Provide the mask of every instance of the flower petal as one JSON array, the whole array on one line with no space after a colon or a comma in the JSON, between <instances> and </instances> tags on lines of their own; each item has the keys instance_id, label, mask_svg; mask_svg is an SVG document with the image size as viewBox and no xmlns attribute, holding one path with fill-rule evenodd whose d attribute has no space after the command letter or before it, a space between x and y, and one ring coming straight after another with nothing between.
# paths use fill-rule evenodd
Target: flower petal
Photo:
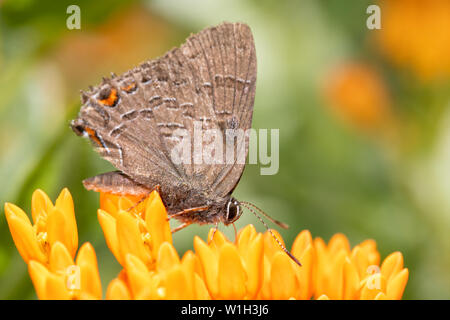
<instances>
[{"instance_id":1,"label":"flower petal","mask_svg":"<svg viewBox=\"0 0 450 320\"><path fill-rule=\"evenodd\" d=\"M328 249L331 254L335 254L341 250L345 250L346 253L350 253L350 245L346 236L340 233L336 233L338 234L333 235L328 244Z\"/></svg>"},{"instance_id":2,"label":"flower petal","mask_svg":"<svg viewBox=\"0 0 450 320\"><path fill-rule=\"evenodd\" d=\"M284 246L285 246L283 239L279 233L275 230L271 228L271 233L272 231L273 235L268 231L264 233L264 253L268 258L271 261L275 254L280 251L282 250L280 246L273 236L275 236L278 241Z\"/></svg>"},{"instance_id":3,"label":"flower petal","mask_svg":"<svg viewBox=\"0 0 450 320\"><path fill-rule=\"evenodd\" d=\"M228 242L229 242L226 238L224 234L220 231L215 229L216 228L211 228L208 234L208 244L210 247L212 246L216 248L217 249L221 247L224 244ZM212 236L214 233L214 238L212 238Z\"/></svg>"},{"instance_id":4,"label":"flower petal","mask_svg":"<svg viewBox=\"0 0 450 320\"><path fill-rule=\"evenodd\" d=\"M73 261L72 257L66 247L60 242L55 242L51 248L49 262L49 270L53 273L65 274L68 267L74 265L74 261Z\"/></svg>"},{"instance_id":5,"label":"flower petal","mask_svg":"<svg viewBox=\"0 0 450 320\"><path fill-rule=\"evenodd\" d=\"M360 248L364 249L368 258L368 261L370 265L379 265L380 261L380 255L378 251L377 250L376 242L372 239L368 239L360 243L359 246Z\"/></svg>"},{"instance_id":6,"label":"flower petal","mask_svg":"<svg viewBox=\"0 0 450 320\"><path fill-rule=\"evenodd\" d=\"M382 264L381 268L381 272L389 283L390 279L403 269L403 257L401 253L399 252L393 252L387 257L385 259Z\"/></svg>"},{"instance_id":7,"label":"flower petal","mask_svg":"<svg viewBox=\"0 0 450 320\"><path fill-rule=\"evenodd\" d=\"M133 217L127 212L123 211L119 211L117 216L117 220L116 224L120 255L122 256L122 260L128 253L134 255L140 259L143 263L148 264L151 262L150 252L145 248L138 225L137 220Z\"/></svg>"},{"instance_id":8,"label":"flower petal","mask_svg":"<svg viewBox=\"0 0 450 320\"><path fill-rule=\"evenodd\" d=\"M106 294L106 299L109 300L128 300L132 299L131 294L128 289L125 283L121 280L117 278L112 280L108 286Z\"/></svg>"},{"instance_id":9,"label":"flower petal","mask_svg":"<svg viewBox=\"0 0 450 320\"><path fill-rule=\"evenodd\" d=\"M165 242L161 244L158 254L157 264L156 267L158 272L166 271L170 269L175 266L180 264L180 259L177 252L171 243Z\"/></svg>"},{"instance_id":10,"label":"flower petal","mask_svg":"<svg viewBox=\"0 0 450 320\"><path fill-rule=\"evenodd\" d=\"M196 299L195 279L196 271L195 273L196 265L198 262L198 258L196 257L192 251L187 251L185 255L183 257L181 261L182 268L185 273L186 279L189 290L188 295L191 297L188 299Z\"/></svg>"},{"instance_id":11,"label":"flower petal","mask_svg":"<svg viewBox=\"0 0 450 320\"><path fill-rule=\"evenodd\" d=\"M370 264L368 255L367 255L365 250L358 245L353 248L353 249L351 253L351 260L353 265L354 265L358 272L358 274L361 279L365 278L368 274L368 268Z\"/></svg>"},{"instance_id":12,"label":"flower petal","mask_svg":"<svg viewBox=\"0 0 450 320\"><path fill-rule=\"evenodd\" d=\"M36 223L40 215L46 216L49 211L53 208L53 204L52 202L46 193L40 189L36 189L33 193L32 195L32 199L31 210L33 222Z\"/></svg>"},{"instance_id":13,"label":"flower petal","mask_svg":"<svg viewBox=\"0 0 450 320\"><path fill-rule=\"evenodd\" d=\"M5 214L12 237L17 249L24 260L27 264L31 259L46 264L47 258L39 244L34 230L28 217L20 208L10 203L5 203Z\"/></svg>"},{"instance_id":14,"label":"flower petal","mask_svg":"<svg viewBox=\"0 0 450 320\"><path fill-rule=\"evenodd\" d=\"M66 240L70 243L68 247L69 251L72 255L74 257L78 247L78 234L73 201L72 197L70 193L67 188L64 188L60 194L55 202L55 207L57 208L64 214L66 223L65 230L67 230L68 239Z\"/></svg>"},{"instance_id":15,"label":"flower petal","mask_svg":"<svg viewBox=\"0 0 450 320\"><path fill-rule=\"evenodd\" d=\"M162 243L166 241L172 244L172 236L169 223L167 219L167 212L165 207L159 195L156 191L153 191L147 200L145 215L145 219L147 227L147 229L151 236L152 250L157 253Z\"/></svg>"},{"instance_id":16,"label":"flower petal","mask_svg":"<svg viewBox=\"0 0 450 320\"><path fill-rule=\"evenodd\" d=\"M277 252L274 257L272 263L270 279L272 296L272 299L280 300L281 299L288 299L296 296L299 289L295 271L293 267L291 259L283 252Z\"/></svg>"},{"instance_id":17,"label":"flower petal","mask_svg":"<svg viewBox=\"0 0 450 320\"><path fill-rule=\"evenodd\" d=\"M194 275L195 292L197 301L198 300L207 300L211 299L211 298L204 282L202 278L196 273Z\"/></svg>"},{"instance_id":18,"label":"flower petal","mask_svg":"<svg viewBox=\"0 0 450 320\"><path fill-rule=\"evenodd\" d=\"M312 295L313 285L314 250L313 244L311 235L309 231L304 230L297 236L293 244L292 249L292 254L302 263L302 267L295 268L296 273L298 282L300 286L298 293L297 298L306 300L310 299Z\"/></svg>"},{"instance_id":19,"label":"flower petal","mask_svg":"<svg viewBox=\"0 0 450 320\"><path fill-rule=\"evenodd\" d=\"M264 243L262 234L258 234L254 240L250 241L248 248L244 254L240 254L244 261L247 277L247 298L252 299L256 296L261 287L263 283L264 273L263 267L264 247Z\"/></svg>"},{"instance_id":20,"label":"flower petal","mask_svg":"<svg viewBox=\"0 0 450 320\"><path fill-rule=\"evenodd\" d=\"M240 230L236 238L236 243L238 247L239 253L242 255L248 252L248 248L250 244L250 241L255 237L256 233L254 226L250 224L250 225L245 226L242 230Z\"/></svg>"},{"instance_id":21,"label":"flower petal","mask_svg":"<svg viewBox=\"0 0 450 320\"><path fill-rule=\"evenodd\" d=\"M42 300L46 299L46 283L47 279L50 275L50 272L42 263L32 260L28 264L28 271L34 287L37 295L38 299Z\"/></svg>"},{"instance_id":22,"label":"flower petal","mask_svg":"<svg viewBox=\"0 0 450 320\"><path fill-rule=\"evenodd\" d=\"M176 265L165 272L164 282L164 286L166 290L166 294L165 298L169 300L187 300L193 299L193 287L188 285L187 273L183 270L181 265Z\"/></svg>"},{"instance_id":23,"label":"flower petal","mask_svg":"<svg viewBox=\"0 0 450 320\"><path fill-rule=\"evenodd\" d=\"M352 263L350 258L346 256L344 264L344 286L343 299L348 300L354 300L358 299L359 295L360 285L360 278L356 266Z\"/></svg>"},{"instance_id":24,"label":"flower petal","mask_svg":"<svg viewBox=\"0 0 450 320\"><path fill-rule=\"evenodd\" d=\"M218 273L218 265L217 252L211 248L203 241L196 235L194 238L194 245L195 251L200 260L205 278L205 282L210 293L213 297L217 297L219 290L217 279Z\"/></svg>"},{"instance_id":25,"label":"flower petal","mask_svg":"<svg viewBox=\"0 0 450 320\"><path fill-rule=\"evenodd\" d=\"M100 192L100 209L105 211L115 218L116 218L116 214L118 210L118 198L119 196L106 193Z\"/></svg>"},{"instance_id":26,"label":"flower petal","mask_svg":"<svg viewBox=\"0 0 450 320\"><path fill-rule=\"evenodd\" d=\"M45 299L54 300L67 300L71 299L71 297L70 293L67 289L65 278L64 276L58 276L50 273L48 277L46 278L45 293L46 296Z\"/></svg>"},{"instance_id":27,"label":"flower petal","mask_svg":"<svg viewBox=\"0 0 450 320\"><path fill-rule=\"evenodd\" d=\"M399 300L401 299L406 285L408 280L409 272L407 268L405 268L394 276L390 278L388 282L386 291L386 295L388 299Z\"/></svg>"},{"instance_id":28,"label":"flower petal","mask_svg":"<svg viewBox=\"0 0 450 320\"><path fill-rule=\"evenodd\" d=\"M80 267L81 283L81 292L90 294L93 297L97 299L102 299L102 289L95 250L90 243L85 243L80 249L78 253L76 261L76 265Z\"/></svg>"},{"instance_id":29,"label":"flower petal","mask_svg":"<svg viewBox=\"0 0 450 320\"><path fill-rule=\"evenodd\" d=\"M77 232L75 227L74 229L69 217L65 214L56 206L52 208L48 214L47 221L47 227L48 241L51 247L57 242L61 242L69 251L72 257L75 257L77 246L76 248L77 243L74 243L74 235L70 233Z\"/></svg>"},{"instance_id":30,"label":"flower petal","mask_svg":"<svg viewBox=\"0 0 450 320\"><path fill-rule=\"evenodd\" d=\"M247 279L240 257L235 246L229 243L225 243L220 249L219 262L218 282L219 290L219 294L222 299L242 299L246 294L246 286L245 286Z\"/></svg>"},{"instance_id":31,"label":"flower petal","mask_svg":"<svg viewBox=\"0 0 450 320\"><path fill-rule=\"evenodd\" d=\"M151 274L144 263L137 257L131 254L127 254L125 258L125 267L129 282L129 285L132 293L135 297L141 294L143 290L152 288Z\"/></svg>"},{"instance_id":32,"label":"flower petal","mask_svg":"<svg viewBox=\"0 0 450 320\"><path fill-rule=\"evenodd\" d=\"M300 256L296 255L297 259L302 263L302 267L295 266L294 268L296 272L298 282L300 286L298 293L297 299L302 299L307 300L311 299L313 292L313 273L315 265L314 256L314 248L312 243L308 245Z\"/></svg>"},{"instance_id":33,"label":"flower petal","mask_svg":"<svg viewBox=\"0 0 450 320\"><path fill-rule=\"evenodd\" d=\"M105 211L99 208L98 213L98 219L104 234L105 239L108 247L111 251L119 263L120 263L123 267L125 263L120 254L119 244L117 235L116 224L116 219Z\"/></svg>"}]
</instances>

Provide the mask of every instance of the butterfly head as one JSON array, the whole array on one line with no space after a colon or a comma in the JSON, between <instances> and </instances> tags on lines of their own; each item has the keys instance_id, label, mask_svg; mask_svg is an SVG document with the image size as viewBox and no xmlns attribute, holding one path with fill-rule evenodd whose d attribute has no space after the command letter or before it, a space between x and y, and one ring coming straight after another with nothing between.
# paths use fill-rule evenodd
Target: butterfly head
<instances>
[{"instance_id":1,"label":"butterfly head","mask_svg":"<svg viewBox=\"0 0 450 320\"><path fill-rule=\"evenodd\" d=\"M239 201L232 197L228 200L226 207L226 212L224 218L224 224L227 225L234 223L235 221L239 219L242 213L242 209Z\"/></svg>"}]
</instances>

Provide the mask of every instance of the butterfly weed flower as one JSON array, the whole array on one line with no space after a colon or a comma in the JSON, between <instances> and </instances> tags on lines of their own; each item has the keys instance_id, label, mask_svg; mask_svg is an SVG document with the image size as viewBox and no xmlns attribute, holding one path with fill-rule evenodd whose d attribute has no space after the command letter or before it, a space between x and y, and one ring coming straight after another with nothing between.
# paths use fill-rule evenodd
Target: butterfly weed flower
<instances>
[{"instance_id":1,"label":"butterfly weed flower","mask_svg":"<svg viewBox=\"0 0 450 320\"><path fill-rule=\"evenodd\" d=\"M146 200L136 206L137 197L122 197L104 193L101 193L100 199L101 207L98 211L98 218L104 234L108 246L120 264L125 267L127 254L131 254L137 257L146 265L150 267L154 264L160 246L165 242L172 243L172 237L169 225L167 221L167 214L163 203L158 193L154 190Z\"/></svg>"},{"instance_id":2,"label":"butterfly weed flower","mask_svg":"<svg viewBox=\"0 0 450 320\"><path fill-rule=\"evenodd\" d=\"M238 231L235 241L230 241L219 231L211 228L207 241L195 237L193 243L194 251L189 250L181 258L173 244L166 209L158 193L154 191L144 202L133 196L118 196L105 193L100 194L101 203L98 216L108 246L123 268L119 275L108 284L105 299L329 299L401 299L410 273L404 266L402 253L394 252L381 263L375 240L366 240L352 248L344 235L336 233L327 244L320 238L313 239L309 231L303 230L297 236L290 251L302 264L301 268L287 255L269 232L259 233L251 224ZM76 226L73 219L60 219L60 228L67 231L64 236L47 227L47 237L57 240L38 241L34 228L21 209L11 204L6 204L5 209L13 238L19 251L28 265L29 272L39 299L102 299L101 285L94 248L87 242L79 250L75 260L73 240L77 238ZM65 188L54 205L42 191L37 190L33 196L32 214L35 220L43 212L51 212L56 208L72 217L73 205L69 192ZM279 241L284 245L282 237L275 230L271 230Z\"/></svg>"},{"instance_id":3,"label":"butterfly weed flower","mask_svg":"<svg viewBox=\"0 0 450 320\"><path fill-rule=\"evenodd\" d=\"M102 299L102 290L95 251L89 242L80 247L75 263L67 249L62 243L56 242L51 248L49 260L47 266L41 263L33 260L29 261L28 266L29 273L39 299L63 300L61 299L85 300Z\"/></svg>"},{"instance_id":4,"label":"butterfly weed flower","mask_svg":"<svg viewBox=\"0 0 450 320\"><path fill-rule=\"evenodd\" d=\"M298 266L282 249L270 233L258 233L251 224L240 230L234 242L230 241L219 231L211 228L207 242L196 236L194 240L194 252L189 251L180 259L173 245L166 210L157 192L153 192L139 211L127 214L130 221L121 226L117 216L124 213L125 208L138 208L132 204L137 200L133 197L123 197L102 193L101 200L103 209L99 209L99 216L108 244L115 254L120 256L124 269L119 276L110 283L107 293L107 299L133 298L142 299L309 299L401 299L408 277L408 269L403 267L403 257L398 251L387 257L379 267L380 257L373 240L367 240L351 249L347 238L341 234L334 235L327 245L321 238L313 239L309 231L300 231L293 244L291 253L302 263L302 267ZM121 228L127 228L133 235L134 245L120 245ZM281 235L272 229L275 236L284 245ZM152 240L152 229L155 235L157 239ZM102 219L110 219L109 225Z\"/></svg>"},{"instance_id":5,"label":"butterfly weed flower","mask_svg":"<svg viewBox=\"0 0 450 320\"><path fill-rule=\"evenodd\" d=\"M6 203L4 207L7 221L14 242L20 254L27 264L30 260L35 260L44 264L48 263L51 248L56 242L60 242L65 246L72 257L74 257L78 246L78 235L75 217L73 202L70 192L66 188L61 191L54 205L46 193L39 189L35 191L32 196L31 214L33 223L32 224L26 213L14 204Z\"/></svg>"},{"instance_id":6,"label":"butterfly weed flower","mask_svg":"<svg viewBox=\"0 0 450 320\"><path fill-rule=\"evenodd\" d=\"M70 192L66 188L61 191L54 205L46 193L38 189L33 193L31 209L33 225L24 211L12 203L5 203L5 214L13 240L21 256L28 265L29 273L39 299L102 299L102 292L95 251L89 243L85 243L79 250L75 263L74 259L78 248L78 235L73 202Z\"/></svg>"},{"instance_id":7,"label":"butterfly weed flower","mask_svg":"<svg viewBox=\"0 0 450 320\"><path fill-rule=\"evenodd\" d=\"M390 109L390 97L386 86L381 76L376 69L363 63L352 62L343 64L334 69L326 76L324 90L325 96L333 110L343 120L356 128L368 131L380 129L386 129L386 125L390 123L391 118Z\"/></svg>"}]
</instances>

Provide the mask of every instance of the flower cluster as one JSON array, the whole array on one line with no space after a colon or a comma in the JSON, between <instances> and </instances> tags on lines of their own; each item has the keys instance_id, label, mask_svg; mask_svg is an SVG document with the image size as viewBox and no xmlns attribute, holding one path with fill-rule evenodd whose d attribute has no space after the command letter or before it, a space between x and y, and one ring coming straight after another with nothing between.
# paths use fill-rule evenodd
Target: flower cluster
<instances>
[{"instance_id":1,"label":"flower cluster","mask_svg":"<svg viewBox=\"0 0 450 320\"><path fill-rule=\"evenodd\" d=\"M181 258L174 247L166 209L158 193L154 191L145 201L139 202L136 198L101 193L98 217L108 246L123 269L108 285L105 299L338 299L401 299L408 279L408 269L404 268L402 254L398 252L392 253L381 264L374 240L366 240L352 249L345 235L337 234L327 244L320 238L312 239L309 231L301 231L294 241L291 252L302 263L301 267L289 258L269 233L258 233L251 224L240 230L234 242L229 241L220 231L210 230L207 243L198 237L194 238L194 251L189 250ZM24 211L14 205L7 203L5 209L7 220L16 246L26 263L39 299L102 299L102 292L95 251L89 243L82 245L74 262L78 239L72 199L68 190L64 188L54 206L45 193L39 190L34 192L32 200L33 226ZM282 238L276 231L271 230L282 243Z\"/></svg>"},{"instance_id":2,"label":"flower cluster","mask_svg":"<svg viewBox=\"0 0 450 320\"><path fill-rule=\"evenodd\" d=\"M63 189L54 205L44 191L36 190L32 195L32 224L25 212L13 204L5 203L5 212L11 234L15 244L21 256L28 265L30 275L39 299L102 299L102 292L95 251L89 243L84 244L78 251L75 263L74 259L78 248L78 235L73 202L71 195L67 189Z\"/></svg>"}]
</instances>

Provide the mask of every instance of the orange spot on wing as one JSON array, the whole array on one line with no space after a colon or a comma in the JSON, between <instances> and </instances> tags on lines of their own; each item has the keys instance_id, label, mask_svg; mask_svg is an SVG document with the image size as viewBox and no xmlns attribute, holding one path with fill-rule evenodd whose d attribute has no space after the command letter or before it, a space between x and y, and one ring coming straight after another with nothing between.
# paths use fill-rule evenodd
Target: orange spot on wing
<instances>
[{"instance_id":1,"label":"orange spot on wing","mask_svg":"<svg viewBox=\"0 0 450 320\"><path fill-rule=\"evenodd\" d=\"M121 89L128 93L133 92L136 88L136 83L131 83L131 84L127 86L121 87Z\"/></svg>"},{"instance_id":2,"label":"orange spot on wing","mask_svg":"<svg viewBox=\"0 0 450 320\"><path fill-rule=\"evenodd\" d=\"M92 129L88 127L85 127L85 130L88 134L89 138L101 147L103 146L102 142L101 142L96 133L95 130Z\"/></svg>"},{"instance_id":3,"label":"orange spot on wing","mask_svg":"<svg viewBox=\"0 0 450 320\"><path fill-rule=\"evenodd\" d=\"M118 99L117 90L113 88L112 88L108 97L107 98L98 100L101 104L112 107L113 106L114 106Z\"/></svg>"}]
</instances>

